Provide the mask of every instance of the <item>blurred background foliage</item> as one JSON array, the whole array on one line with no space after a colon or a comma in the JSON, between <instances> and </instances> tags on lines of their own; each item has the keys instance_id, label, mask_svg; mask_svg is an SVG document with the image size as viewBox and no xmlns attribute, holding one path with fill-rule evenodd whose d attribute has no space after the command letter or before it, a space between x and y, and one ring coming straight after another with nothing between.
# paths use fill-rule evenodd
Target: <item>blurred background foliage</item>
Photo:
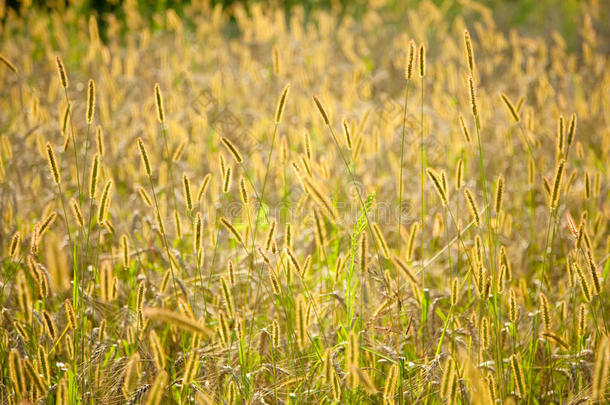
<instances>
[{"instance_id":1,"label":"blurred background foliage","mask_svg":"<svg viewBox=\"0 0 610 405\"><path fill-rule=\"evenodd\" d=\"M520 34L550 36L555 30L564 38L569 50L577 51L582 27L584 2L580 0L476 0L432 0L435 4L445 11L448 19L463 15L465 10L473 10L480 6L480 13L468 16L474 20L485 18L485 14L491 11L491 16L500 30L507 32L511 29L516 29ZM333 9L341 15L347 15L357 19L367 8L376 8L389 17L383 22L389 24L399 24L403 22L400 18L409 9L418 7L422 0L228 0L212 0L211 4L220 6L230 15L235 4L244 4L247 11L253 3L263 3L264 7L284 9L288 18L295 7L303 8L306 16L313 12ZM60 9L69 5L78 7L82 13L96 15L99 21L101 38L106 39L105 17L111 15L120 21L126 18L123 8L124 0L28 0L24 1L12 0L3 0L10 9L18 14L22 7L34 7ZM183 17L185 7L191 6L191 1L168 0L146 1L137 1L139 10L142 16L148 18L152 28L161 29L165 27L154 17L172 8L178 16ZM599 14L595 20L596 27L606 38L610 38L610 0L593 0L593 8ZM604 41L602 52L610 53L610 41ZM9 14L5 13L4 18Z\"/></svg>"}]
</instances>

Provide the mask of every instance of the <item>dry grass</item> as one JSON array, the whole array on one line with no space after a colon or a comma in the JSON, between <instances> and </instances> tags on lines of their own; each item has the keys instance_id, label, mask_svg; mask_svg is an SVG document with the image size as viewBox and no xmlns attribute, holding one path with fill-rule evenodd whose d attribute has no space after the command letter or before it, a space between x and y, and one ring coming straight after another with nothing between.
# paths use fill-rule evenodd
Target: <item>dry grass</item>
<instances>
[{"instance_id":1,"label":"dry grass","mask_svg":"<svg viewBox=\"0 0 610 405\"><path fill-rule=\"evenodd\" d=\"M0 403L278 403L555 403L608 402L610 358L608 284L610 269L609 251L610 59L598 47L596 2L584 2L579 51L569 53L559 34L537 39L499 31L486 8L471 2L455 20L428 0L401 14L379 5L366 10L359 21L335 12L306 14L297 7L290 17L254 4L248 13L240 5L225 11L203 4L185 7L183 18L171 10L155 16L152 28L127 0L125 24L111 17L106 22L107 42L100 40L97 22L70 8L60 11L25 10L22 16L10 15L3 23L0 72L0 239L2 262L0 281Z\"/></svg>"}]
</instances>

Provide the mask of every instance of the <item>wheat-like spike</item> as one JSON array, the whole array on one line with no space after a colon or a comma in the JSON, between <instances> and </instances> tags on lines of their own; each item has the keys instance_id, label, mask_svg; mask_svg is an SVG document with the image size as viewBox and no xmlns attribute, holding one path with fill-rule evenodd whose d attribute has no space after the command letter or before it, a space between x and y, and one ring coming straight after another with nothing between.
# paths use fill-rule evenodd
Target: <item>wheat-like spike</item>
<instances>
[{"instance_id":1,"label":"wheat-like spike","mask_svg":"<svg viewBox=\"0 0 610 405\"><path fill-rule=\"evenodd\" d=\"M413 75L413 70L414 62L415 58L416 46L415 42L412 40L410 40L407 54L407 58L405 68L405 79L407 80L411 80Z\"/></svg>"},{"instance_id":2,"label":"wheat-like spike","mask_svg":"<svg viewBox=\"0 0 610 405\"><path fill-rule=\"evenodd\" d=\"M467 126L464 120L462 115L460 113L459 117L460 125L462 132L463 136L467 143L470 143L471 139L471 136Z\"/></svg>"},{"instance_id":3,"label":"wheat-like spike","mask_svg":"<svg viewBox=\"0 0 610 405\"><path fill-rule=\"evenodd\" d=\"M204 176L202 183L197 196L197 201L201 201L202 198L205 193L206 192L211 179L211 174L209 173Z\"/></svg>"},{"instance_id":4,"label":"wheat-like spike","mask_svg":"<svg viewBox=\"0 0 610 405\"><path fill-rule=\"evenodd\" d=\"M222 136L221 141L226 148L233 157L237 163L242 163L243 159L240 153L237 148L228 138Z\"/></svg>"},{"instance_id":5,"label":"wheat-like spike","mask_svg":"<svg viewBox=\"0 0 610 405\"><path fill-rule=\"evenodd\" d=\"M45 218L40 224L38 228L38 238L42 237L55 221L57 217L57 213L54 211L49 214Z\"/></svg>"},{"instance_id":6,"label":"wheat-like spike","mask_svg":"<svg viewBox=\"0 0 610 405\"><path fill-rule=\"evenodd\" d=\"M27 390L26 384L27 384L24 371L23 362L16 348L12 348L9 354L8 359L8 367L10 380L15 391L18 397Z\"/></svg>"},{"instance_id":7,"label":"wheat-like spike","mask_svg":"<svg viewBox=\"0 0 610 405\"><path fill-rule=\"evenodd\" d=\"M223 217L220 220L220 221L226 229L230 231L230 232L239 243L243 245L244 243L241 235L239 232L227 218Z\"/></svg>"},{"instance_id":8,"label":"wheat-like spike","mask_svg":"<svg viewBox=\"0 0 610 405\"><path fill-rule=\"evenodd\" d=\"M152 201L150 197L144 188L140 186L138 186L138 192L140 196L146 205L150 207L152 206Z\"/></svg>"},{"instance_id":9,"label":"wheat-like spike","mask_svg":"<svg viewBox=\"0 0 610 405\"><path fill-rule=\"evenodd\" d=\"M18 231L13 234L9 247L9 256L14 259L18 256L19 252L21 237L19 232Z\"/></svg>"},{"instance_id":10,"label":"wheat-like spike","mask_svg":"<svg viewBox=\"0 0 610 405\"><path fill-rule=\"evenodd\" d=\"M551 340L566 350L569 350L570 347L568 343L560 336L550 331L543 331L541 334L542 337Z\"/></svg>"},{"instance_id":11,"label":"wheat-like spike","mask_svg":"<svg viewBox=\"0 0 610 405\"><path fill-rule=\"evenodd\" d=\"M197 213L194 223L194 227L193 246L195 252L199 252L198 251L201 247L202 243L203 227L203 223L201 213Z\"/></svg>"},{"instance_id":12,"label":"wheat-like spike","mask_svg":"<svg viewBox=\"0 0 610 405\"><path fill-rule=\"evenodd\" d=\"M180 142L172 155L172 161L175 162L179 161L182 156L183 153L187 144L187 141L183 140L185 141Z\"/></svg>"},{"instance_id":13,"label":"wheat-like spike","mask_svg":"<svg viewBox=\"0 0 610 405\"><path fill-rule=\"evenodd\" d=\"M559 200L561 185L564 173L565 164L565 160L562 159L558 164L556 169L553 183L552 190L550 197L550 206L551 210L557 209L558 204Z\"/></svg>"},{"instance_id":14,"label":"wheat-like spike","mask_svg":"<svg viewBox=\"0 0 610 405\"><path fill-rule=\"evenodd\" d=\"M563 157L565 140L565 131L564 120L563 116L560 116L558 122L558 126L556 138L556 156L558 162L560 160L559 159Z\"/></svg>"},{"instance_id":15,"label":"wheat-like spike","mask_svg":"<svg viewBox=\"0 0 610 405\"><path fill-rule=\"evenodd\" d=\"M137 141L137 142L141 158L147 175L150 176L152 172L149 157L142 138L138 136Z\"/></svg>"},{"instance_id":16,"label":"wheat-like spike","mask_svg":"<svg viewBox=\"0 0 610 405\"><path fill-rule=\"evenodd\" d=\"M120 241L122 256L122 264L124 268L129 268L130 248L129 241L127 235L123 234L121 237Z\"/></svg>"},{"instance_id":17,"label":"wheat-like spike","mask_svg":"<svg viewBox=\"0 0 610 405\"><path fill-rule=\"evenodd\" d=\"M96 197L99 178L99 164L100 156L99 154L95 154L93 159L90 173L89 186L89 199L93 199Z\"/></svg>"},{"instance_id":18,"label":"wheat-like spike","mask_svg":"<svg viewBox=\"0 0 610 405\"><path fill-rule=\"evenodd\" d=\"M34 227L31 238L30 239L30 253L35 256L38 252L39 246L40 237L39 232L39 224L36 224Z\"/></svg>"},{"instance_id":19,"label":"wheat-like spike","mask_svg":"<svg viewBox=\"0 0 610 405\"><path fill-rule=\"evenodd\" d=\"M233 303L234 301L232 292L224 276L220 278L223 296L225 304L225 307L230 317L233 318L234 316L234 305Z\"/></svg>"},{"instance_id":20,"label":"wheat-like spike","mask_svg":"<svg viewBox=\"0 0 610 405\"><path fill-rule=\"evenodd\" d=\"M303 135L303 139L304 149L308 160L311 160L312 158L311 142L310 137L308 132L304 132Z\"/></svg>"},{"instance_id":21,"label":"wheat-like spike","mask_svg":"<svg viewBox=\"0 0 610 405\"><path fill-rule=\"evenodd\" d=\"M373 223L372 226L374 233L375 239L377 243L381 249L383 254L385 258L390 258L390 251L384 236L379 227L377 223Z\"/></svg>"},{"instance_id":22,"label":"wheat-like spike","mask_svg":"<svg viewBox=\"0 0 610 405\"><path fill-rule=\"evenodd\" d=\"M522 398L526 397L526 390L525 377L521 366L521 362L517 355L513 354L510 359L510 362L514 380L518 395Z\"/></svg>"},{"instance_id":23,"label":"wheat-like spike","mask_svg":"<svg viewBox=\"0 0 610 405\"><path fill-rule=\"evenodd\" d=\"M519 308L517 302L515 290L512 288L510 289L509 298L509 320L513 323L515 323L519 315Z\"/></svg>"},{"instance_id":24,"label":"wheat-like spike","mask_svg":"<svg viewBox=\"0 0 610 405\"><path fill-rule=\"evenodd\" d=\"M464 189L464 194L466 198L470 212L477 226L479 227L481 226L480 213L478 207L471 191L468 187Z\"/></svg>"},{"instance_id":25,"label":"wheat-like spike","mask_svg":"<svg viewBox=\"0 0 610 405\"><path fill-rule=\"evenodd\" d=\"M131 393L135 390L137 381L139 377L138 366L139 361L140 363L140 356L137 352L130 356L125 369L123 383L121 390L126 400L131 396Z\"/></svg>"},{"instance_id":26,"label":"wheat-like spike","mask_svg":"<svg viewBox=\"0 0 610 405\"><path fill-rule=\"evenodd\" d=\"M287 97L290 87L288 83L284 88L282 92L279 100L277 105L275 117L275 123L276 125L280 123L285 107Z\"/></svg>"},{"instance_id":27,"label":"wheat-like spike","mask_svg":"<svg viewBox=\"0 0 610 405\"><path fill-rule=\"evenodd\" d=\"M240 197L243 205L247 207L249 199L248 195L246 183L245 179L241 176L239 183L239 185Z\"/></svg>"},{"instance_id":28,"label":"wheat-like spike","mask_svg":"<svg viewBox=\"0 0 610 405\"><path fill-rule=\"evenodd\" d=\"M67 133L67 129L68 119L70 115L71 109L71 103L68 103L65 108L62 117L62 131L61 131L66 137L67 140L68 138Z\"/></svg>"},{"instance_id":29,"label":"wheat-like spike","mask_svg":"<svg viewBox=\"0 0 610 405\"><path fill-rule=\"evenodd\" d=\"M60 57L58 55L56 58L56 62L59 76L61 84L64 89L67 89L69 85L68 79L64 65Z\"/></svg>"},{"instance_id":30,"label":"wheat-like spike","mask_svg":"<svg viewBox=\"0 0 610 405\"><path fill-rule=\"evenodd\" d=\"M295 317L297 337L297 342L299 349L303 350L307 344L307 337L308 317L306 313L307 309L307 305L304 296L301 294L299 294L296 299L296 308Z\"/></svg>"},{"instance_id":31,"label":"wheat-like spike","mask_svg":"<svg viewBox=\"0 0 610 405\"><path fill-rule=\"evenodd\" d=\"M520 121L520 117L518 112L512 103L504 93L501 93L501 96L502 100L508 109L513 118L515 122L519 122Z\"/></svg>"},{"instance_id":32,"label":"wheat-like spike","mask_svg":"<svg viewBox=\"0 0 610 405\"><path fill-rule=\"evenodd\" d=\"M495 210L496 213L500 213L502 209L503 198L504 192L504 177L501 173L498 177L496 184L495 202L494 206Z\"/></svg>"},{"instance_id":33,"label":"wheat-like spike","mask_svg":"<svg viewBox=\"0 0 610 405\"><path fill-rule=\"evenodd\" d=\"M608 399L605 396L606 388L610 379L610 338L606 335L601 340L598 346L596 356L596 360L593 374L592 391L592 398L594 401Z\"/></svg>"},{"instance_id":34,"label":"wheat-like spike","mask_svg":"<svg viewBox=\"0 0 610 405\"><path fill-rule=\"evenodd\" d=\"M418 284L418 282L414 275L407 264L398 257L399 256L393 255L395 256L392 256L391 260L395 267L396 268L402 272L405 277L415 284Z\"/></svg>"},{"instance_id":35,"label":"wheat-like spike","mask_svg":"<svg viewBox=\"0 0 610 405\"><path fill-rule=\"evenodd\" d=\"M588 279L584 273L581 267L578 263L574 262L572 264L574 272L577 274L581 288L582 292L586 302L591 302L592 298L592 292L590 284Z\"/></svg>"},{"instance_id":36,"label":"wheat-like spike","mask_svg":"<svg viewBox=\"0 0 610 405\"><path fill-rule=\"evenodd\" d=\"M428 176L432 182L437 193L440 199L443 206L446 206L448 201L447 198L446 190L444 186L440 176L438 172L431 168L426 168L426 172Z\"/></svg>"},{"instance_id":37,"label":"wheat-like spike","mask_svg":"<svg viewBox=\"0 0 610 405\"><path fill-rule=\"evenodd\" d=\"M568 127L567 138L566 140L567 142L568 147L572 145L575 135L577 119L576 114L572 114L570 122Z\"/></svg>"},{"instance_id":38,"label":"wheat-like spike","mask_svg":"<svg viewBox=\"0 0 610 405\"><path fill-rule=\"evenodd\" d=\"M419 47L418 57L419 67L418 72L419 70L419 77L422 78L425 76L426 72L426 49L424 44L422 42Z\"/></svg>"},{"instance_id":39,"label":"wheat-like spike","mask_svg":"<svg viewBox=\"0 0 610 405\"><path fill-rule=\"evenodd\" d=\"M328 385L332 383L332 379L334 371L334 366L332 356L332 351L330 348L326 348L325 354L323 362L322 373L322 380L325 385Z\"/></svg>"},{"instance_id":40,"label":"wheat-like spike","mask_svg":"<svg viewBox=\"0 0 610 405\"><path fill-rule=\"evenodd\" d=\"M319 99L318 100L317 96L313 95L312 97L326 125L329 126L330 124L329 118Z\"/></svg>"},{"instance_id":41,"label":"wheat-like spike","mask_svg":"<svg viewBox=\"0 0 610 405\"><path fill-rule=\"evenodd\" d=\"M165 369L166 365L166 361L165 352L159 336L153 329L149 335L149 342L153 355L153 359L155 363L156 368L160 371Z\"/></svg>"},{"instance_id":42,"label":"wheat-like spike","mask_svg":"<svg viewBox=\"0 0 610 405\"><path fill-rule=\"evenodd\" d=\"M97 139L97 153L102 157L105 153L105 148L103 131L100 125L97 128L96 141Z\"/></svg>"},{"instance_id":43,"label":"wheat-like spike","mask_svg":"<svg viewBox=\"0 0 610 405\"><path fill-rule=\"evenodd\" d=\"M37 365L41 372L45 382L48 385L51 381L51 373L50 364L48 359L48 355L46 349L43 345L39 345L37 351Z\"/></svg>"},{"instance_id":44,"label":"wheat-like spike","mask_svg":"<svg viewBox=\"0 0 610 405\"><path fill-rule=\"evenodd\" d=\"M535 180L536 169L535 168L535 161L531 158L529 158L528 161L527 169L528 179L528 185L532 186L534 184Z\"/></svg>"},{"instance_id":45,"label":"wheat-like spike","mask_svg":"<svg viewBox=\"0 0 610 405\"><path fill-rule=\"evenodd\" d=\"M410 229L407 247L407 252L406 257L408 261L412 261L413 255L415 245L415 241L419 228L419 222L415 222L411 225Z\"/></svg>"},{"instance_id":46,"label":"wheat-like spike","mask_svg":"<svg viewBox=\"0 0 610 405\"><path fill-rule=\"evenodd\" d=\"M497 401L497 384L495 378L491 372L488 372L485 378L487 385L488 393L490 400L491 398L492 403L496 403Z\"/></svg>"},{"instance_id":47,"label":"wheat-like spike","mask_svg":"<svg viewBox=\"0 0 610 405\"><path fill-rule=\"evenodd\" d=\"M329 200L325 197L310 177L306 177L303 179L306 186L306 191L320 207L324 209L327 213L333 220L337 220L337 214L334 208Z\"/></svg>"},{"instance_id":48,"label":"wheat-like spike","mask_svg":"<svg viewBox=\"0 0 610 405\"><path fill-rule=\"evenodd\" d=\"M83 215L77 200L73 198L70 201L70 205L73 216L78 226L82 228L84 225L84 220Z\"/></svg>"},{"instance_id":49,"label":"wheat-like spike","mask_svg":"<svg viewBox=\"0 0 610 405\"><path fill-rule=\"evenodd\" d=\"M5 55L0 54L0 61L10 70L14 73L17 73L18 71L15 65L4 56Z\"/></svg>"},{"instance_id":50,"label":"wheat-like spike","mask_svg":"<svg viewBox=\"0 0 610 405\"><path fill-rule=\"evenodd\" d=\"M87 124L91 124L93 120L95 109L96 96L95 95L95 84L93 80L89 78L88 84L87 101L86 116L86 120Z\"/></svg>"},{"instance_id":51,"label":"wheat-like spike","mask_svg":"<svg viewBox=\"0 0 610 405\"><path fill-rule=\"evenodd\" d=\"M154 87L155 97L157 116L159 123L163 124L165 121L165 115L162 96L160 86L157 82Z\"/></svg>"},{"instance_id":52,"label":"wheat-like spike","mask_svg":"<svg viewBox=\"0 0 610 405\"><path fill-rule=\"evenodd\" d=\"M439 396L442 398L447 398L450 393L450 389L452 384L452 381L455 377L455 362L452 357L448 357L445 362L439 390Z\"/></svg>"},{"instance_id":53,"label":"wheat-like spike","mask_svg":"<svg viewBox=\"0 0 610 405\"><path fill-rule=\"evenodd\" d=\"M46 147L47 154L47 158L50 169L54 181L57 185L61 182L61 178L59 168L57 164L57 161L54 150L49 142L47 142Z\"/></svg>"},{"instance_id":54,"label":"wheat-like spike","mask_svg":"<svg viewBox=\"0 0 610 405\"><path fill-rule=\"evenodd\" d=\"M23 363L26 373L28 377L27 379L31 390L41 392L41 393L46 391L46 385L42 379L40 375L29 358L23 359Z\"/></svg>"},{"instance_id":55,"label":"wheat-like spike","mask_svg":"<svg viewBox=\"0 0 610 405\"><path fill-rule=\"evenodd\" d=\"M481 346L484 350L485 349L489 348L490 338L490 328L489 321L487 317L483 317L481 320L480 325L480 340Z\"/></svg>"},{"instance_id":56,"label":"wheat-like spike","mask_svg":"<svg viewBox=\"0 0 610 405\"><path fill-rule=\"evenodd\" d=\"M368 251L368 243L367 234L363 233L360 239L359 250L359 261L361 274L366 274L366 270L368 262L367 249Z\"/></svg>"},{"instance_id":57,"label":"wheat-like spike","mask_svg":"<svg viewBox=\"0 0 610 405\"><path fill-rule=\"evenodd\" d=\"M219 152L219 166L222 177L224 178L226 170L226 164L225 159L223 154Z\"/></svg>"},{"instance_id":58,"label":"wheat-like spike","mask_svg":"<svg viewBox=\"0 0 610 405\"><path fill-rule=\"evenodd\" d=\"M576 335L580 341L583 337L586 332L586 304L582 303L579 306L578 311L577 326Z\"/></svg>"},{"instance_id":59,"label":"wheat-like spike","mask_svg":"<svg viewBox=\"0 0 610 405\"><path fill-rule=\"evenodd\" d=\"M167 309L150 307L143 309L143 315L148 318L165 322L183 329L206 336L211 336L212 334L210 330L201 322L176 312Z\"/></svg>"},{"instance_id":60,"label":"wheat-like spike","mask_svg":"<svg viewBox=\"0 0 610 405\"><path fill-rule=\"evenodd\" d=\"M468 66L470 71L471 75L474 74L474 59L473 50L472 46L471 39L469 32L466 28L464 31L464 38L466 50L466 54Z\"/></svg>"},{"instance_id":61,"label":"wheat-like spike","mask_svg":"<svg viewBox=\"0 0 610 405\"><path fill-rule=\"evenodd\" d=\"M97 218L98 224L103 225L105 219L107 215L108 209L110 202L110 196L113 184L113 180L108 180L102 192L102 196L100 202Z\"/></svg>"},{"instance_id":62,"label":"wheat-like spike","mask_svg":"<svg viewBox=\"0 0 610 405\"><path fill-rule=\"evenodd\" d=\"M274 237L276 226L276 222L274 219L270 224L270 226L266 236L265 249L268 252L270 248Z\"/></svg>"},{"instance_id":63,"label":"wheat-like spike","mask_svg":"<svg viewBox=\"0 0 610 405\"><path fill-rule=\"evenodd\" d=\"M352 148L352 139L351 137L349 125L346 118L344 118L342 122L343 124L344 136L346 141L347 147L350 151Z\"/></svg>"},{"instance_id":64,"label":"wheat-like spike","mask_svg":"<svg viewBox=\"0 0 610 405\"><path fill-rule=\"evenodd\" d=\"M315 229L316 241L319 248L323 249L326 244L326 231L323 218L317 209L314 209L314 219Z\"/></svg>"},{"instance_id":65,"label":"wheat-like spike","mask_svg":"<svg viewBox=\"0 0 610 405\"><path fill-rule=\"evenodd\" d=\"M42 313L46 332L53 341L57 338L57 328L53 320L51 315L47 310L43 310Z\"/></svg>"},{"instance_id":66,"label":"wheat-like spike","mask_svg":"<svg viewBox=\"0 0 610 405\"><path fill-rule=\"evenodd\" d=\"M285 250L291 262L296 269L300 276L303 274L303 270L294 252L290 247L286 247Z\"/></svg>"},{"instance_id":67,"label":"wheat-like spike","mask_svg":"<svg viewBox=\"0 0 610 405\"><path fill-rule=\"evenodd\" d=\"M468 80L469 91L470 97L470 101L472 113L478 127L480 127L480 121L478 111L476 93L476 89L474 83L473 77L469 75Z\"/></svg>"},{"instance_id":68,"label":"wheat-like spike","mask_svg":"<svg viewBox=\"0 0 610 405\"><path fill-rule=\"evenodd\" d=\"M71 301L67 298L64 302L64 308L66 313L66 317L68 321L68 325L70 329L76 329L77 325L77 320L75 310L73 306Z\"/></svg>"},{"instance_id":69,"label":"wheat-like spike","mask_svg":"<svg viewBox=\"0 0 610 405\"><path fill-rule=\"evenodd\" d=\"M590 176L588 171L585 171L584 178L584 189L585 199L588 200L590 199L591 195L591 187Z\"/></svg>"},{"instance_id":70,"label":"wheat-like spike","mask_svg":"<svg viewBox=\"0 0 610 405\"><path fill-rule=\"evenodd\" d=\"M539 308L541 315L543 326L546 331L551 330L551 318L549 304L547 297L544 293L539 293Z\"/></svg>"},{"instance_id":71,"label":"wheat-like spike","mask_svg":"<svg viewBox=\"0 0 610 405\"><path fill-rule=\"evenodd\" d=\"M229 164L229 166L227 166L225 172L224 171L223 187L222 191L226 194L230 191L232 176L232 168Z\"/></svg>"},{"instance_id":72,"label":"wheat-like spike","mask_svg":"<svg viewBox=\"0 0 610 405\"><path fill-rule=\"evenodd\" d=\"M585 250L585 256L588 269L591 277L593 288L593 293L596 295L600 295L602 288L600 278L593 254L592 250L590 247Z\"/></svg>"},{"instance_id":73,"label":"wheat-like spike","mask_svg":"<svg viewBox=\"0 0 610 405\"><path fill-rule=\"evenodd\" d=\"M186 205L187 213L191 212L193 208L193 201L191 189L190 181L185 172L183 175L183 191L185 203Z\"/></svg>"}]
</instances>

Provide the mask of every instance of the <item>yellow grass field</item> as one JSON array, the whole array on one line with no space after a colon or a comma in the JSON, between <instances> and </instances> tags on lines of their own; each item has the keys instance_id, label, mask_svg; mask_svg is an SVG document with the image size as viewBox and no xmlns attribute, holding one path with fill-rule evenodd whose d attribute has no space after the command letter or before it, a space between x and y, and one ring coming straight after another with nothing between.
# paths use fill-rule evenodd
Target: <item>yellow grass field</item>
<instances>
[{"instance_id":1,"label":"yellow grass field","mask_svg":"<svg viewBox=\"0 0 610 405\"><path fill-rule=\"evenodd\" d=\"M448 2L422 1L408 8L378 0L355 16L338 7L285 9L257 3L224 7L194 0L179 10L142 10L135 0L124 0L115 13L97 17L78 6L1 8L0 82L0 404L573 404L610 402L610 58L607 1L582 1L574 38L542 26L543 36L496 24L493 10L479 2L462 1L457 12Z\"/></svg>"}]
</instances>

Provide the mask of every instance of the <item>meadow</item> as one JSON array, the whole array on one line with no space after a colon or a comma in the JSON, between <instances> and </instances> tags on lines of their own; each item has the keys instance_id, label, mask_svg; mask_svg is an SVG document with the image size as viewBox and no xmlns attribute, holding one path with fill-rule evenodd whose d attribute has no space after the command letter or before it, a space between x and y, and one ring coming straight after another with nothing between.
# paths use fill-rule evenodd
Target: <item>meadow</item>
<instances>
[{"instance_id":1,"label":"meadow","mask_svg":"<svg viewBox=\"0 0 610 405\"><path fill-rule=\"evenodd\" d=\"M56 8L2 8L0 59L0 404L563 404L610 402L610 231L610 58L604 1L581 1L574 38L549 28L540 36L497 25L491 8L474 1L461 2L460 11L425 0L406 8L376 0L356 17L335 8L310 10L297 6L287 11L257 3L224 7L196 0L180 8L144 13L135 0L125 0L117 13L97 18L75 5Z\"/></svg>"}]
</instances>

